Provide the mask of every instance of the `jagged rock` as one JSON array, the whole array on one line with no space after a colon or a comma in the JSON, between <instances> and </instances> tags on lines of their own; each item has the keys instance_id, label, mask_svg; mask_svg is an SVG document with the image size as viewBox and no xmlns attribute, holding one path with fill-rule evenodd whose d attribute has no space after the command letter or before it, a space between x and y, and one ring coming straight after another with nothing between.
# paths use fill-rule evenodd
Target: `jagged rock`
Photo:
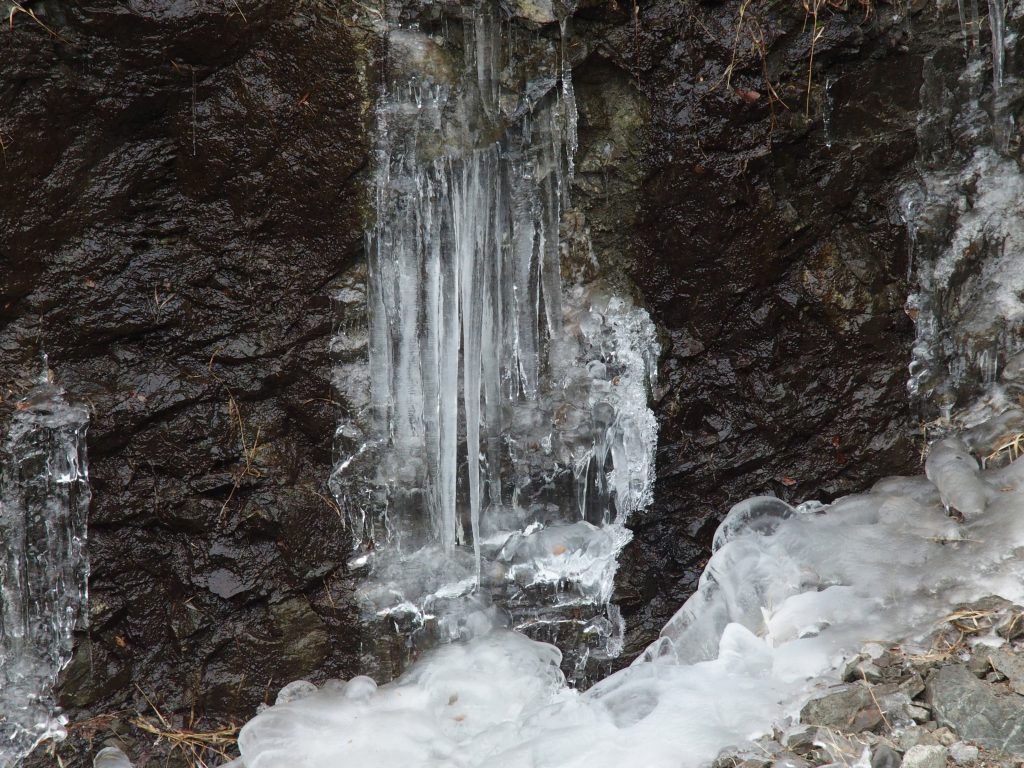
<instances>
[{"instance_id":1,"label":"jagged rock","mask_svg":"<svg viewBox=\"0 0 1024 768\"><path fill-rule=\"evenodd\" d=\"M925 745L939 745L938 741L927 727L928 726L924 724L919 726L912 726L905 729L896 737L896 744L899 750L905 752L918 744ZM932 724L932 730L934 730L934 724Z\"/></svg>"},{"instance_id":2,"label":"jagged rock","mask_svg":"<svg viewBox=\"0 0 1024 768\"><path fill-rule=\"evenodd\" d=\"M966 663L967 669L978 678L984 678L987 673L991 670L991 665L988 655L984 653L984 649L980 649L974 653L970 659Z\"/></svg>"},{"instance_id":3,"label":"jagged rock","mask_svg":"<svg viewBox=\"0 0 1024 768\"><path fill-rule=\"evenodd\" d=\"M941 746L949 747L959 740L956 734L947 727L943 726L944 727L939 727L932 731L932 735Z\"/></svg>"},{"instance_id":4,"label":"jagged rock","mask_svg":"<svg viewBox=\"0 0 1024 768\"><path fill-rule=\"evenodd\" d=\"M1024 659L1001 648L988 651L987 656L994 669L1009 680L1010 686L1017 694L1024 694Z\"/></svg>"},{"instance_id":5,"label":"jagged rock","mask_svg":"<svg viewBox=\"0 0 1024 768\"><path fill-rule=\"evenodd\" d=\"M854 684L845 686L841 689L805 703L800 715L801 722L818 726L833 727L849 731L859 712L873 704L868 690L863 686Z\"/></svg>"},{"instance_id":6,"label":"jagged rock","mask_svg":"<svg viewBox=\"0 0 1024 768\"><path fill-rule=\"evenodd\" d=\"M877 683L882 681L883 677L881 670L870 658L867 658L862 654L849 662L844 672L844 681L852 683L864 680L870 683Z\"/></svg>"},{"instance_id":7,"label":"jagged rock","mask_svg":"<svg viewBox=\"0 0 1024 768\"><path fill-rule=\"evenodd\" d=\"M980 751L978 747L961 742L955 742L949 749L950 756L958 766L971 766L978 762Z\"/></svg>"},{"instance_id":8,"label":"jagged rock","mask_svg":"<svg viewBox=\"0 0 1024 768\"><path fill-rule=\"evenodd\" d=\"M930 711L925 707L915 704L907 694L902 692L893 692L895 693L881 695L875 694L882 711L889 722L894 725L898 723L903 724L913 722L922 723L930 719Z\"/></svg>"},{"instance_id":9,"label":"jagged rock","mask_svg":"<svg viewBox=\"0 0 1024 768\"><path fill-rule=\"evenodd\" d=\"M901 756L892 748L884 744L879 744L874 750L871 757L871 768L900 768L901 762Z\"/></svg>"},{"instance_id":10,"label":"jagged rock","mask_svg":"<svg viewBox=\"0 0 1024 768\"><path fill-rule=\"evenodd\" d=\"M949 750L942 746L924 745L917 745L908 750L903 757L902 768L945 768Z\"/></svg>"},{"instance_id":11,"label":"jagged rock","mask_svg":"<svg viewBox=\"0 0 1024 768\"><path fill-rule=\"evenodd\" d=\"M802 757L796 755L791 753L782 753L775 758L771 765L771 768L811 768L812 763Z\"/></svg>"},{"instance_id":12,"label":"jagged rock","mask_svg":"<svg viewBox=\"0 0 1024 768\"><path fill-rule=\"evenodd\" d=\"M444 47L427 34L418 30L401 29L391 31L388 35L390 62L395 75L408 77L414 75L422 81L443 85L450 85L455 79L455 66Z\"/></svg>"},{"instance_id":13,"label":"jagged rock","mask_svg":"<svg viewBox=\"0 0 1024 768\"><path fill-rule=\"evenodd\" d=\"M512 14L522 19L535 24L548 24L558 20L552 0L511 0L507 4Z\"/></svg>"},{"instance_id":14,"label":"jagged rock","mask_svg":"<svg viewBox=\"0 0 1024 768\"><path fill-rule=\"evenodd\" d=\"M781 737L781 741L784 746L790 750L798 754L805 754L814 749L816 738L817 740L818 729L813 726L798 725L790 729Z\"/></svg>"},{"instance_id":15,"label":"jagged rock","mask_svg":"<svg viewBox=\"0 0 1024 768\"><path fill-rule=\"evenodd\" d=\"M1000 695L994 687L978 679L964 665L952 665L938 669L929 679L927 685L927 697L938 723L949 727L961 737L986 747L1014 754L1024 752L1024 730L1020 726L1024 719L1024 700L1016 696Z\"/></svg>"}]
</instances>

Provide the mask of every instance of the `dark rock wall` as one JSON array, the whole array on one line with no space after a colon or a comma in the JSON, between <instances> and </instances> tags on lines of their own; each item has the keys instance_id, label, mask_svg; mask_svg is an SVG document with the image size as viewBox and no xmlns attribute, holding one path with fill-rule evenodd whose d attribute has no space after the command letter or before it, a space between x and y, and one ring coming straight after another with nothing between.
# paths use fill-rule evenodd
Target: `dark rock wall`
<instances>
[{"instance_id":1,"label":"dark rock wall","mask_svg":"<svg viewBox=\"0 0 1024 768\"><path fill-rule=\"evenodd\" d=\"M57 380L92 409L89 446L93 501L91 512L91 625L68 672L63 701L73 710L147 709L142 692L164 710L244 716L285 682L313 673L352 672L358 643L338 565L348 540L325 488L337 415L329 382L328 343L333 319L327 287L361 249L363 186L359 175L367 163L370 108L360 37L339 8L281 0L146 2L27 3L59 39L22 12L0 34L0 138L0 382L4 409L39 369L38 351L45 348Z\"/></svg>"},{"instance_id":2,"label":"dark rock wall","mask_svg":"<svg viewBox=\"0 0 1024 768\"><path fill-rule=\"evenodd\" d=\"M69 4L52 1L29 4L59 38L22 12L0 34L4 54L0 84L0 380L5 408L37 370L38 349L45 347L58 380L94 408L89 444L92 478L92 619L63 689L72 717L124 707L147 709L136 684L165 710L241 720L288 679L356 674L360 639L342 563L349 539L325 490L337 413L329 383L330 288L358 263L373 96L371 57L353 5L272 0L131 0ZM904 385L912 328L901 307L907 291L907 244L892 199L912 166L921 58L954 21L929 9L907 23L892 6L844 9L822 4L808 101L809 20L801 3L653 1L637 5L591 0L576 15L571 49L581 117L576 195L599 260L619 266L645 297L666 345L656 403L661 425L657 502L641 519L620 573L619 601L626 611L633 653L649 641L692 590L715 526L730 504L753 492L828 499L915 463Z\"/></svg>"},{"instance_id":3,"label":"dark rock wall","mask_svg":"<svg viewBox=\"0 0 1024 768\"><path fill-rule=\"evenodd\" d=\"M581 186L592 215L607 223L608 200L620 199L617 216L631 226L628 248L620 257L664 332L664 355L657 401L661 433L655 506L632 522L637 536L624 558L617 597L628 620L627 660L651 640L695 586L717 523L733 503L752 494L774 494L790 500L834 498L916 465L914 420L906 403L906 368L914 327L902 308L908 289L908 242L894 201L913 168L922 63L937 42L958 35L955 15L920 6L908 21L904 6L819 5L813 72L808 84L813 18L801 3L657 1L636 6L601 4L582 9L577 26L589 37L590 54L577 69L581 104ZM617 145L628 160L587 175L586 158L602 151L610 133L588 123L588 103L609 87L630 89L627 116L647 109L648 123L640 158L621 140ZM629 221L624 213L638 198L641 210ZM637 161L645 171L639 184L632 181ZM608 237L595 225L595 244Z\"/></svg>"}]
</instances>

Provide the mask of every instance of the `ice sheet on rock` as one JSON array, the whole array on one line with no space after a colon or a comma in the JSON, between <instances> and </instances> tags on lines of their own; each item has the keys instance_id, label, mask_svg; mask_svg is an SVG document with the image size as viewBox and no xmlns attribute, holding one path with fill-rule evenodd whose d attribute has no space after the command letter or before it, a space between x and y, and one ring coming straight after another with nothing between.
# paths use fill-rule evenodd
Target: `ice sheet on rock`
<instances>
[{"instance_id":1,"label":"ice sheet on rock","mask_svg":"<svg viewBox=\"0 0 1024 768\"><path fill-rule=\"evenodd\" d=\"M1020 603L1024 596L1024 460L976 474L992 491L983 512L960 523L948 516L939 489L925 477L888 477L867 493L846 497L826 506L806 504L794 509L778 500L756 499L736 505L718 530L714 553L695 593L638 661L580 694L562 686L554 649L501 630L426 657L395 683L371 691L355 702L325 692L263 713L243 729L242 750L248 768L283 768L288 765L328 768L341 764L484 768L621 768L624 764L658 768L698 768L727 746L741 744L794 717L806 699L836 681L851 656L879 641L920 641L953 606L992 594ZM395 752L375 755L370 746L385 744Z\"/></svg>"},{"instance_id":2,"label":"ice sheet on rock","mask_svg":"<svg viewBox=\"0 0 1024 768\"><path fill-rule=\"evenodd\" d=\"M64 719L57 711L51 690L58 674L71 659L73 629L84 614L87 591L86 521L90 496L84 442L89 413L84 406L67 403L62 390L50 384L41 384L16 403L0 453L0 766L12 765L44 738L62 738Z\"/></svg>"},{"instance_id":3,"label":"ice sheet on rock","mask_svg":"<svg viewBox=\"0 0 1024 768\"><path fill-rule=\"evenodd\" d=\"M357 693L348 693L354 682L267 710L243 728L239 742L246 768L282 768L301 764L307 768L333 768L339 764L375 768L426 768L486 766L528 768L678 765L682 755L689 765L712 758L722 744L756 737L761 731L750 723L780 709L789 687L765 679L771 660L762 642L735 624L723 639L721 658L701 665L661 669L651 665L629 669L580 694L564 686L557 649L502 630L467 645L448 646L435 651L396 682L376 689L361 683Z\"/></svg>"},{"instance_id":4,"label":"ice sheet on rock","mask_svg":"<svg viewBox=\"0 0 1024 768\"><path fill-rule=\"evenodd\" d=\"M929 416L948 420L952 411L970 405L995 382L1004 363L1024 346L1024 271L1020 267L1024 238L1021 214L1024 203L1024 180L1011 145L1015 126L1012 105L1020 101L1024 81L1016 76L1014 56L1006 56L1016 43L1015 34L1007 32L1006 12L1019 13L1001 0L989 0L987 25L981 24L977 0L961 0L960 13L965 39L966 66L959 73L937 64L941 54L925 59L918 131L918 182L905 191L902 202L911 246L911 274L919 285L907 302L907 310L918 326L909 386L912 395L920 398ZM979 41L979 30L987 26L990 39ZM981 43L987 43L992 56L983 57Z\"/></svg>"}]
</instances>

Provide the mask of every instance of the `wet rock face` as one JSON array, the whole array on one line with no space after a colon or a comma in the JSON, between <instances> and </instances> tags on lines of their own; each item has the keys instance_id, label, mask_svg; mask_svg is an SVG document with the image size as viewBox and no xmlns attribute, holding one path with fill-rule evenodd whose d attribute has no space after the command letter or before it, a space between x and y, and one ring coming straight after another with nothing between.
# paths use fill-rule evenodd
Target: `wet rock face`
<instances>
[{"instance_id":1,"label":"wet rock face","mask_svg":"<svg viewBox=\"0 0 1024 768\"><path fill-rule=\"evenodd\" d=\"M135 684L162 709L222 717L251 711L262 698L297 676L340 669L352 674L358 639L348 600L349 582L340 567L348 538L324 488L336 418L326 360L332 319L327 286L353 261L360 247L362 186L358 176L367 159L368 94L360 68L365 57L339 11L282 1L152 2L29 3L41 24L18 12L2 35L5 74L0 84L0 380L5 404L39 371L38 352L43 347L61 384L93 410L88 444L94 499L90 514L91 616L62 690L73 715L128 706L147 710Z\"/></svg>"},{"instance_id":2,"label":"wet rock face","mask_svg":"<svg viewBox=\"0 0 1024 768\"><path fill-rule=\"evenodd\" d=\"M907 294L908 252L904 226L892 204L903 180L912 170L923 58L939 39L954 38L956 19L929 12L913 16L911 37L894 7L879 4L866 19L863 7L821 13L810 90L807 83L811 26L801 5L744 4L742 21L739 3L688 3L659 0L617 12L597 3L580 11L577 27L594 36L581 70L615 69L649 113L637 193L642 206L631 227L624 263L665 335L657 408L660 421L658 482L654 507L632 522L637 534L619 573L619 597L628 626L627 658L648 643L694 587L717 522L733 503L754 493L826 501L916 464L905 385L913 327L902 308ZM581 124L581 158L591 158L607 137ZM628 182L612 169L608 189ZM579 77L581 104L587 100L586 75Z\"/></svg>"},{"instance_id":3,"label":"wet rock face","mask_svg":"<svg viewBox=\"0 0 1024 768\"><path fill-rule=\"evenodd\" d=\"M58 3L30 4L59 39L21 13L2 35L7 64L0 85L0 386L18 392L35 372L42 343L62 384L92 405L92 620L63 686L65 703L77 714L146 705L133 682L166 710L241 718L288 680L311 675L348 677L358 671L359 630L342 566L349 538L324 489L337 413L329 380L330 286L356 284L373 95L357 9L270 0ZM823 11L809 107L805 104L809 42L802 6L745 5L745 25L736 35L739 2L696 4L673 0L631 3L580 2L569 49L581 118L574 191L598 261L629 273L664 332L659 410L660 462L655 506L634 522L637 534L620 571L619 596L630 632L626 658L648 643L692 591L719 518L732 503L754 492L828 499L912 463L904 385L912 328L902 309L907 268L903 226L889 204L913 157L922 53L955 17L914 16L912 39L887 5L864 22L862 9ZM533 34L557 40L550 2L510 3ZM416 4L404 17L439 15L452 4ZM447 66L439 52L409 44L409 55Z\"/></svg>"}]
</instances>

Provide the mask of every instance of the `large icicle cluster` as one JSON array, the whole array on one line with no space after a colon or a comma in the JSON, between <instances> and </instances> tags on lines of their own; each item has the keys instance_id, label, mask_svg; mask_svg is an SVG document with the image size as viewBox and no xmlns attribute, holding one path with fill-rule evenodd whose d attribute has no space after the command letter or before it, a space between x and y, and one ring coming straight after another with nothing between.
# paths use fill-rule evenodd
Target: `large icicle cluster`
<instances>
[{"instance_id":1,"label":"large icicle cluster","mask_svg":"<svg viewBox=\"0 0 1024 768\"><path fill-rule=\"evenodd\" d=\"M43 739L63 736L63 717L56 715L51 690L57 676L71 658L72 632L85 607L88 568L85 548L87 512L90 497L85 454L85 434L89 413L83 406L68 404L61 389L43 383L17 402L0 455L0 766L12 765Z\"/></svg>"},{"instance_id":2,"label":"large icicle cluster","mask_svg":"<svg viewBox=\"0 0 1024 768\"><path fill-rule=\"evenodd\" d=\"M647 313L595 283L576 284L561 256L559 229L567 205L576 141L576 107L563 40L536 37L529 56L514 56L497 7L485 2L463 10L461 67L453 63L452 44L413 29L397 28L388 33L392 79L378 109L376 221L367 238L371 417L358 425L366 437L361 449L338 464L331 484L361 531L368 553L353 562L372 566L363 594L372 611L410 632L435 622L443 639L464 636L463 614L492 598L502 604L516 626L553 639L566 621L588 636L613 638L616 613L605 617L618 551L630 538L623 521L649 501L657 426L646 402L659 348ZM378 492L351 503L368 476Z\"/></svg>"}]
</instances>

